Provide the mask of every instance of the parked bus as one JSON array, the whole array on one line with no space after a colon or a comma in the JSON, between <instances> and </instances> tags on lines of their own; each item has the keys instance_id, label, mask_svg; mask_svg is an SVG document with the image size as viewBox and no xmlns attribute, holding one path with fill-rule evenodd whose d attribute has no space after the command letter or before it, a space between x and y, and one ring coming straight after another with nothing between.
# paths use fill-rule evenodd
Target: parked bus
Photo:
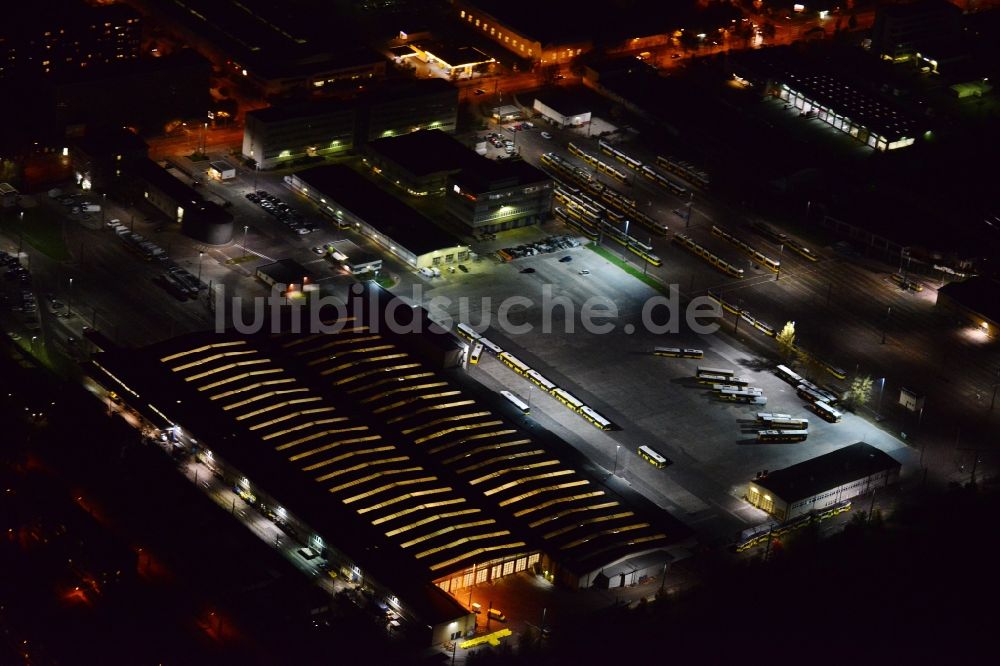
<instances>
[{"instance_id":1,"label":"parked bus","mask_svg":"<svg viewBox=\"0 0 1000 666\"><path fill-rule=\"evenodd\" d=\"M657 468L663 468L670 464L670 460L657 451L646 445L642 445L638 447L638 456Z\"/></svg>"},{"instance_id":2,"label":"parked bus","mask_svg":"<svg viewBox=\"0 0 1000 666\"><path fill-rule=\"evenodd\" d=\"M823 401L817 401L809 405L809 407L825 420L832 423L836 423L842 420L842 414L827 403Z\"/></svg>"},{"instance_id":3,"label":"parked bus","mask_svg":"<svg viewBox=\"0 0 1000 666\"><path fill-rule=\"evenodd\" d=\"M659 356L679 358L699 359L703 358L703 351L696 349L668 348L669 347L656 347L654 350L654 355Z\"/></svg>"},{"instance_id":4,"label":"parked bus","mask_svg":"<svg viewBox=\"0 0 1000 666\"><path fill-rule=\"evenodd\" d=\"M584 403L568 392L560 388L556 388L551 393L555 398L574 411L579 412L584 405Z\"/></svg>"},{"instance_id":5,"label":"parked bus","mask_svg":"<svg viewBox=\"0 0 1000 666\"><path fill-rule=\"evenodd\" d=\"M773 413L768 413L758 412L756 416L759 423L768 423L774 420L790 419L793 417L789 414Z\"/></svg>"},{"instance_id":6,"label":"parked bus","mask_svg":"<svg viewBox=\"0 0 1000 666\"><path fill-rule=\"evenodd\" d=\"M481 336L473 330L471 327L463 323L459 323L456 328L460 336L470 341L476 340Z\"/></svg>"},{"instance_id":7,"label":"parked bus","mask_svg":"<svg viewBox=\"0 0 1000 666\"><path fill-rule=\"evenodd\" d=\"M547 393L550 393L557 388L556 384L552 382L535 370L531 369L524 374L534 383Z\"/></svg>"},{"instance_id":8,"label":"parked bus","mask_svg":"<svg viewBox=\"0 0 1000 666\"><path fill-rule=\"evenodd\" d=\"M697 369L697 374L699 377L703 375L711 375L732 376L736 375L734 371L729 369L724 369L699 366Z\"/></svg>"},{"instance_id":9,"label":"parked bus","mask_svg":"<svg viewBox=\"0 0 1000 666\"><path fill-rule=\"evenodd\" d=\"M806 430L762 430L757 432L757 442L795 442L806 441L808 434Z\"/></svg>"},{"instance_id":10,"label":"parked bus","mask_svg":"<svg viewBox=\"0 0 1000 666\"><path fill-rule=\"evenodd\" d=\"M579 410L580 414L593 425L599 429L606 431L611 430L612 426L611 422L603 417L589 406L583 405Z\"/></svg>"},{"instance_id":11,"label":"parked bus","mask_svg":"<svg viewBox=\"0 0 1000 666\"><path fill-rule=\"evenodd\" d=\"M491 341L484 337L479 337L478 340L486 349L499 356L504 351L500 347Z\"/></svg>"},{"instance_id":12,"label":"parked bus","mask_svg":"<svg viewBox=\"0 0 1000 666\"><path fill-rule=\"evenodd\" d=\"M796 386L798 386L803 380L803 378L785 365L778 365L776 368L775 373L782 379Z\"/></svg>"},{"instance_id":13,"label":"parked bus","mask_svg":"<svg viewBox=\"0 0 1000 666\"><path fill-rule=\"evenodd\" d=\"M717 385L722 385L732 387L744 388L749 386L749 380L745 378L733 377L718 375L704 375L698 378L700 384Z\"/></svg>"},{"instance_id":14,"label":"parked bus","mask_svg":"<svg viewBox=\"0 0 1000 666\"><path fill-rule=\"evenodd\" d=\"M484 347L481 342L478 342L472 347L469 358L469 363L474 365L478 363Z\"/></svg>"},{"instance_id":15,"label":"parked bus","mask_svg":"<svg viewBox=\"0 0 1000 666\"><path fill-rule=\"evenodd\" d=\"M498 356L501 361L520 375L525 375L531 368L508 352L501 352Z\"/></svg>"},{"instance_id":16,"label":"parked bus","mask_svg":"<svg viewBox=\"0 0 1000 666\"><path fill-rule=\"evenodd\" d=\"M503 390L499 393L516 407L525 415L530 414L530 406L511 392L506 390Z\"/></svg>"},{"instance_id":17,"label":"parked bus","mask_svg":"<svg viewBox=\"0 0 1000 666\"><path fill-rule=\"evenodd\" d=\"M790 418L775 418L767 422L766 425L768 429L779 429L802 430L808 429L808 419Z\"/></svg>"}]
</instances>

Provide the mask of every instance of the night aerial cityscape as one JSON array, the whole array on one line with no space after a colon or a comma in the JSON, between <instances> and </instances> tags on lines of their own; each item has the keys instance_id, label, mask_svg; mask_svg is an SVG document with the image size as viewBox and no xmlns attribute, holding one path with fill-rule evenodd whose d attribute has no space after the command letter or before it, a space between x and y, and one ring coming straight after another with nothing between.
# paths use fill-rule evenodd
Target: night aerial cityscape
<instances>
[{"instance_id":1,"label":"night aerial cityscape","mask_svg":"<svg viewBox=\"0 0 1000 666\"><path fill-rule=\"evenodd\" d=\"M401 664L535 665L785 663L984 664L995 651L1000 453L1000 94L1000 0L544 0L38 0L4 5L0 37L0 665Z\"/></svg>"}]
</instances>

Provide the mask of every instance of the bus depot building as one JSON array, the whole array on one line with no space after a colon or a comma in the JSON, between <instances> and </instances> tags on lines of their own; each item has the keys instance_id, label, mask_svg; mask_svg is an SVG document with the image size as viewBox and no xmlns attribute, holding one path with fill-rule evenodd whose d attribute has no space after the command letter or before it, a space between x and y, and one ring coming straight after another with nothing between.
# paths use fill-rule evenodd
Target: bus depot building
<instances>
[{"instance_id":1,"label":"bus depot building","mask_svg":"<svg viewBox=\"0 0 1000 666\"><path fill-rule=\"evenodd\" d=\"M901 464L883 451L864 442L859 442L786 468L761 475L749 483L746 498L752 505L770 514L779 521L786 521L813 511L821 510L840 502L898 482Z\"/></svg>"},{"instance_id":2,"label":"bus depot building","mask_svg":"<svg viewBox=\"0 0 1000 666\"><path fill-rule=\"evenodd\" d=\"M632 490L605 487L580 453L548 432L520 427L523 417L514 407L455 367L461 345L449 332L433 327L424 309L413 307L370 284L361 298L353 299L326 334L276 333L193 333L140 349L116 349L97 354L90 365L94 379L120 396L158 428L179 428L188 441L197 441L197 456L249 503L258 507L294 539L318 552L330 570L368 591L398 615L403 630L434 645L472 633L476 618L465 605L469 588L528 571L573 588L599 585L601 571L640 557L645 568L657 568L643 556L659 552L661 570L670 560L669 550L690 546L690 530ZM397 333L386 325L388 313L398 320L409 316L428 325L423 333Z\"/></svg>"},{"instance_id":3,"label":"bus depot building","mask_svg":"<svg viewBox=\"0 0 1000 666\"><path fill-rule=\"evenodd\" d=\"M334 218L339 227L352 227L413 268L417 269L453 265L470 260L469 248L451 234L439 228L428 218L381 189L372 182L343 164L316 167L285 177L285 181L292 189L314 201L327 216Z\"/></svg>"}]
</instances>

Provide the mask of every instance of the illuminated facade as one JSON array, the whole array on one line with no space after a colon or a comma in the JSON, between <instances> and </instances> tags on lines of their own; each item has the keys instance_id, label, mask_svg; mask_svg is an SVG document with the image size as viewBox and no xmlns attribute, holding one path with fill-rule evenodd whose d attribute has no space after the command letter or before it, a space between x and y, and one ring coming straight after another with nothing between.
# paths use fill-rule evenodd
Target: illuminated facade
<instances>
[{"instance_id":1,"label":"illuminated facade","mask_svg":"<svg viewBox=\"0 0 1000 666\"><path fill-rule=\"evenodd\" d=\"M859 442L783 469L761 475L749 483L746 498L752 505L782 521L788 520L815 510L820 510L898 481L901 465L891 456L864 442Z\"/></svg>"},{"instance_id":2,"label":"illuminated facade","mask_svg":"<svg viewBox=\"0 0 1000 666\"><path fill-rule=\"evenodd\" d=\"M519 57L545 64L553 64L569 62L573 58L589 51L594 47L590 38L572 39L556 42L543 41L528 34L528 31L510 25L470 2L454 0L452 4L459 19L472 29L493 40ZM527 12L528 17L532 12Z\"/></svg>"}]
</instances>

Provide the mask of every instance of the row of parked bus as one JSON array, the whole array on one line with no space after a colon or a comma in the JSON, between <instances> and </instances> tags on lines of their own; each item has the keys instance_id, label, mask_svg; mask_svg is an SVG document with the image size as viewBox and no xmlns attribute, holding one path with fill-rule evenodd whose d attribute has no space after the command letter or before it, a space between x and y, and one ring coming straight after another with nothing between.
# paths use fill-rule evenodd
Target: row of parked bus
<instances>
[{"instance_id":1,"label":"row of parked bus","mask_svg":"<svg viewBox=\"0 0 1000 666\"><path fill-rule=\"evenodd\" d=\"M676 358L699 359L703 358L704 354L703 350L696 349L665 347L654 347L654 355L658 356Z\"/></svg>"},{"instance_id":2,"label":"row of parked bus","mask_svg":"<svg viewBox=\"0 0 1000 666\"><path fill-rule=\"evenodd\" d=\"M680 184L675 181L656 171L651 166L643 166L641 172L645 178L674 194L681 197L685 197L689 196L689 191Z\"/></svg>"},{"instance_id":3,"label":"row of parked bus","mask_svg":"<svg viewBox=\"0 0 1000 666\"><path fill-rule=\"evenodd\" d=\"M735 372L731 369L715 368L699 366L696 373L696 377L699 383L709 385L713 396L719 400L731 402L739 402L760 405L766 404L767 398L763 396L762 389L749 386L749 380L735 376Z\"/></svg>"},{"instance_id":4,"label":"row of parked bus","mask_svg":"<svg viewBox=\"0 0 1000 666\"><path fill-rule=\"evenodd\" d=\"M574 193L581 197L588 197L593 204L599 207L609 219L621 221L627 218L659 236L667 236L668 228L637 209L637 203L634 199L598 182L587 172L570 164L554 153L546 153L541 157L543 166L547 167L559 187L565 191Z\"/></svg>"},{"instance_id":5,"label":"row of parked bus","mask_svg":"<svg viewBox=\"0 0 1000 666\"><path fill-rule=\"evenodd\" d=\"M797 442L806 441L808 434L808 419L794 418L788 414L758 412L757 417L757 423L760 428L757 432L757 442L780 443Z\"/></svg>"},{"instance_id":6,"label":"row of parked bus","mask_svg":"<svg viewBox=\"0 0 1000 666\"><path fill-rule=\"evenodd\" d=\"M787 235L774 229L765 223L759 222L754 222L750 225L753 230L772 241L775 242L808 260L813 262L818 261L819 258L817 254L805 246L797 242Z\"/></svg>"},{"instance_id":7,"label":"row of parked bus","mask_svg":"<svg viewBox=\"0 0 1000 666\"><path fill-rule=\"evenodd\" d=\"M531 381L545 392L601 430L612 430L613 424L602 416L596 411L564 389L559 387L536 370L530 368L527 364L478 333L472 327L460 322L456 327L458 335L473 344L473 351L480 345L480 354L482 349L487 349L492 353L504 364L523 377ZM528 414L528 406L522 403L521 411Z\"/></svg>"},{"instance_id":8,"label":"row of parked bus","mask_svg":"<svg viewBox=\"0 0 1000 666\"><path fill-rule=\"evenodd\" d=\"M600 236L601 230L611 239L654 266L661 266L663 262L653 251L652 246L626 233L616 223L604 218L599 210L589 201L584 201L557 186L557 200L565 204L564 207L555 206L553 210L555 217L577 230L591 240L595 240Z\"/></svg>"},{"instance_id":9,"label":"row of parked bus","mask_svg":"<svg viewBox=\"0 0 1000 666\"><path fill-rule=\"evenodd\" d=\"M695 241L685 234L675 234L674 241L686 249L702 258L718 270L733 277L740 278L744 278L744 271L726 261Z\"/></svg>"},{"instance_id":10,"label":"row of parked bus","mask_svg":"<svg viewBox=\"0 0 1000 666\"><path fill-rule=\"evenodd\" d=\"M596 156L589 153L581 149L571 142L568 146L569 152L595 168L598 172L606 174L622 183L626 182L627 177L626 173L601 160Z\"/></svg>"},{"instance_id":11,"label":"row of parked bus","mask_svg":"<svg viewBox=\"0 0 1000 666\"><path fill-rule=\"evenodd\" d=\"M807 380L800 375L784 365L778 365L775 372L780 377L794 386L799 397L805 401L808 408L825 420L832 423L840 422L842 415L834 406L838 400L835 394Z\"/></svg>"},{"instance_id":12,"label":"row of parked bus","mask_svg":"<svg viewBox=\"0 0 1000 666\"><path fill-rule=\"evenodd\" d=\"M714 224L712 227L712 233L717 236L736 246L742 250L756 261L772 271L777 273L780 269L780 262L765 255L760 251L745 241L735 236Z\"/></svg>"},{"instance_id":13,"label":"row of parked bus","mask_svg":"<svg viewBox=\"0 0 1000 666\"><path fill-rule=\"evenodd\" d=\"M723 310L737 315L753 327L770 337L775 337L776 333L774 328L765 322L755 317L748 311L731 302L724 300L721 296L709 291L707 294L708 298L718 303Z\"/></svg>"},{"instance_id":14,"label":"row of parked bus","mask_svg":"<svg viewBox=\"0 0 1000 666\"><path fill-rule=\"evenodd\" d=\"M703 190L707 190L709 185L709 179L708 174L691 163L672 157L657 156L656 161L658 166L673 174L677 175Z\"/></svg>"},{"instance_id":15,"label":"row of parked bus","mask_svg":"<svg viewBox=\"0 0 1000 666\"><path fill-rule=\"evenodd\" d=\"M744 530L736 544L736 552L742 552L761 544L772 538L779 537L815 522L819 522L851 510L853 503L849 500L845 500L825 508L807 513L779 525L767 524Z\"/></svg>"},{"instance_id":16,"label":"row of parked bus","mask_svg":"<svg viewBox=\"0 0 1000 666\"><path fill-rule=\"evenodd\" d=\"M630 157L621 151L615 148L603 140L599 140L598 144L601 152L608 156L612 157L625 166L635 171L639 171L643 166L642 162Z\"/></svg>"}]
</instances>

